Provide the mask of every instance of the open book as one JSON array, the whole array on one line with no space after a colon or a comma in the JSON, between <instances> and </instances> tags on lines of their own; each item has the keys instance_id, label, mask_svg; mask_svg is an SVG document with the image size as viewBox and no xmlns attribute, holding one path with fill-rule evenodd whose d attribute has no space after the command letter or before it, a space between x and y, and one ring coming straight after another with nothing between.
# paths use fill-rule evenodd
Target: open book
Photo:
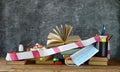
<instances>
[{"instance_id":1,"label":"open book","mask_svg":"<svg viewBox=\"0 0 120 72\"><path fill-rule=\"evenodd\" d=\"M64 27L61 25L61 26L57 26L53 29L53 32L50 32L48 36L48 40L47 40L47 47L50 47L50 46L59 46L59 45L64 45L65 44L71 43L76 41L80 41L80 37L75 35L75 36L70 36L70 33L71 33L73 27L69 25L65 25ZM54 32L54 33L53 33Z\"/></svg>"}]
</instances>

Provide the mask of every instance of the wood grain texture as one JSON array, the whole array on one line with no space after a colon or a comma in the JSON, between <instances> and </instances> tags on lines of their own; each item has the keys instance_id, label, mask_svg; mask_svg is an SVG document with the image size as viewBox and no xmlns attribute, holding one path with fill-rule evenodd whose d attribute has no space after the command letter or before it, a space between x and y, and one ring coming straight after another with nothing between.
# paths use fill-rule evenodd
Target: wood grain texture
<instances>
[{"instance_id":1,"label":"wood grain texture","mask_svg":"<svg viewBox=\"0 0 120 72\"><path fill-rule=\"evenodd\" d=\"M112 60L110 61L108 66L96 66L84 65L77 67L78 66L73 66L59 65L7 65L5 64L5 60L4 59L0 59L0 72L120 72L120 61Z\"/></svg>"}]
</instances>

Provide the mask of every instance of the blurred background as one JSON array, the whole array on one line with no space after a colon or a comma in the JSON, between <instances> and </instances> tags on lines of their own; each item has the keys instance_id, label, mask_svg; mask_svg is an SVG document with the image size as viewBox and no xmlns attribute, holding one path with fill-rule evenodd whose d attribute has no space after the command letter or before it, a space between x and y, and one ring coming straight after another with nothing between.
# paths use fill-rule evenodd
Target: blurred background
<instances>
[{"instance_id":1,"label":"blurred background","mask_svg":"<svg viewBox=\"0 0 120 72\"><path fill-rule=\"evenodd\" d=\"M79 35L82 40L87 39L100 33L102 26L103 23L105 26L106 33L114 35L110 41L111 49L111 58L113 58L120 59L120 13L120 1L118 0L0 0L0 57L5 57L7 52L12 51L18 51L18 48L19 44L23 44L26 49L27 46L31 46L35 44L36 43L40 43L46 45L47 37L48 35L56 25L62 25L69 24L74 27L73 28L71 35Z\"/></svg>"}]
</instances>

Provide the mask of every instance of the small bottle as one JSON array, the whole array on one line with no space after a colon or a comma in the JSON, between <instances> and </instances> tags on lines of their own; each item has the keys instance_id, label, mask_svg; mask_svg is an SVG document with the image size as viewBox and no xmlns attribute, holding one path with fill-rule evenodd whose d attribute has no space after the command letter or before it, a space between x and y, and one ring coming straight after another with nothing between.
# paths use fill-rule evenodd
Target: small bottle
<instances>
[{"instance_id":1,"label":"small bottle","mask_svg":"<svg viewBox=\"0 0 120 72\"><path fill-rule=\"evenodd\" d=\"M22 44L19 44L19 49L18 47L19 50L17 51L22 52L24 51L24 48Z\"/></svg>"}]
</instances>

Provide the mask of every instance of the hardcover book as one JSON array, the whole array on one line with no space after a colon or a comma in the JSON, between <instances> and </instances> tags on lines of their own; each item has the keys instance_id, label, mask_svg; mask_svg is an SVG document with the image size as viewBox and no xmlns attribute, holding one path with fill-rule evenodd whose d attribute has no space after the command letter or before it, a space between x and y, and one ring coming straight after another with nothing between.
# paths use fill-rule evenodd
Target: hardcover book
<instances>
[{"instance_id":1,"label":"hardcover book","mask_svg":"<svg viewBox=\"0 0 120 72\"><path fill-rule=\"evenodd\" d=\"M106 57L92 57L92 59L91 57L89 61L100 61L107 62L108 60L108 58Z\"/></svg>"},{"instance_id":2,"label":"hardcover book","mask_svg":"<svg viewBox=\"0 0 120 72\"><path fill-rule=\"evenodd\" d=\"M91 59L90 57L88 64L91 65L108 65L108 58L106 57L92 57Z\"/></svg>"},{"instance_id":3,"label":"hardcover book","mask_svg":"<svg viewBox=\"0 0 120 72\"><path fill-rule=\"evenodd\" d=\"M108 65L108 62L104 62L100 61L102 62L96 61L89 61L89 65Z\"/></svg>"},{"instance_id":4,"label":"hardcover book","mask_svg":"<svg viewBox=\"0 0 120 72\"><path fill-rule=\"evenodd\" d=\"M24 61L6 61L6 65L7 64L13 65L12 64L14 65L15 64L19 65L17 64L22 65L26 64L26 60L22 60Z\"/></svg>"},{"instance_id":5,"label":"hardcover book","mask_svg":"<svg viewBox=\"0 0 120 72\"><path fill-rule=\"evenodd\" d=\"M54 63L52 59L45 61L40 61L38 60L34 63L38 64L43 65L51 65L52 64L53 66Z\"/></svg>"}]
</instances>

